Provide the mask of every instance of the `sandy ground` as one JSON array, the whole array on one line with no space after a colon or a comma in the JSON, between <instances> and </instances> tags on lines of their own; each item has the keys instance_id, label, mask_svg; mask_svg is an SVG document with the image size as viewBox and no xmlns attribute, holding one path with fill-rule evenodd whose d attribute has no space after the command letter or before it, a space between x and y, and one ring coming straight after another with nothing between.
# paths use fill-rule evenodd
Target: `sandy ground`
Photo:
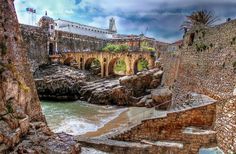
<instances>
[{"instance_id":1,"label":"sandy ground","mask_svg":"<svg viewBox=\"0 0 236 154\"><path fill-rule=\"evenodd\" d=\"M101 128L96 131L92 132L88 132L85 134L81 136L90 137L95 137L100 136L112 131L113 129L121 127L125 125L128 125L126 124L130 121L129 120L128 114L129 110L125 110L127 111L122 112L119 116L106 124Z\"/></svg>"},{"instance_id":2,"label":"sandy ground","mask_svg":"<svg viewBox=\"0 0 236 154\"><path fill-rule=\"evenodd\" d=\"M150 118L154 116L162 116L163 114L163 112L157 111L153 108L152 109L143 107L129 107L126 111L122 112L119 116L106 124L101 128L96 131L92 132L88 132L85 134L84 134L80 136L89 137L96 137L104 135L104 134L113 133L115 132L123 129L129 127L134 124L138 124L142 120L146 118Z\"/></svg>"}]
</instances>

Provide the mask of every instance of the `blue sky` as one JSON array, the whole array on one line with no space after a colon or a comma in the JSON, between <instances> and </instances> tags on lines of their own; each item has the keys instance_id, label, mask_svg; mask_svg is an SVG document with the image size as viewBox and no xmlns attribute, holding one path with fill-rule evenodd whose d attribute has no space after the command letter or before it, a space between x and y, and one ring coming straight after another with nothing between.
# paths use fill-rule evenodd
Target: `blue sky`
<instances>
[{"instance_id":1,"label":"blue sky","mask_svg":"<svg viewBox=\"0 0 236 154\"><path fill-rule=\"evenodd\" d=\"M224 22L229 17L233 19L236 18L236 0L15 0L15 4L18 17L20 23L29 24L31 21L30 15L24 10L28 7L34 8L37 12L35 22L47 11L49 16L55 19L59 18L93 26L104 28L108 28L108 22L109 18L114 17L117 23L118 33L125 34L136 34L145 33L148 26L148 29L146 35L151 37L155 37L157 40L167 42L173 42L182 38L182 32L178 30L181 23L185 20L185 16L191 14L192 11L204 9L213 11L218 18L217 24Z\"/></svg>"}]
</instances>

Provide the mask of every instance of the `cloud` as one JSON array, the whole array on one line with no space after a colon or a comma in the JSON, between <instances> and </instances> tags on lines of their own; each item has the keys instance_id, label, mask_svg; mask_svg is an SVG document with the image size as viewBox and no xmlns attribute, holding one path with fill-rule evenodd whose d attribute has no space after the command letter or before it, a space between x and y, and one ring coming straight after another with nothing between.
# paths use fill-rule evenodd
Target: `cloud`
<instances>
[{"instance_id":1,"label":"cloud","mask_svg":"<svg viewBox=\"0 0 236 154\"><path fill-rule=\"evenodd\" d=\"M47 10L49 15L54 18L60 18L98 27L108 28L108 22L111 17L116 18L118 32L125 34L136 34L145 33L145 29L148 27L147 35L155 37L159 40L174 41L182 38L182 32L178 30L180 26L185 19L185 16L191 14L191 12L202 9L207 9L215 12L215 15L219 17L217 24L224 22L228 18L236 18L236 0L167 0L105 0L56 0L36 0L32 1L26 0L15 0L19 21L23 23L28 23L29 19L29 15L25 11L26 6L36 8L38 12L37 20L43 15L45 10Z\"/></svg>"},{"instance_id":2,"label":"cloud","mask_svg":"<svg viewBox=\"0 0 236 154\"><path fill-rule=\"evenodd\" d=\"M63 17L64 18L71 18L79 8L77 2L76 4L76 0L56 0L58 1L52 0L35 0L31 1L25 0L15 0L15 4L19 22L22 23L29 23L30 18L31 20L31 15L26 12L26 8L30 7L36 9L37 15L36 13L36 18L35 22L39 20L39 18L43 16L45 13L45 11L47 11L49 16L55 18Z\"/></svg>"}]
</instances>

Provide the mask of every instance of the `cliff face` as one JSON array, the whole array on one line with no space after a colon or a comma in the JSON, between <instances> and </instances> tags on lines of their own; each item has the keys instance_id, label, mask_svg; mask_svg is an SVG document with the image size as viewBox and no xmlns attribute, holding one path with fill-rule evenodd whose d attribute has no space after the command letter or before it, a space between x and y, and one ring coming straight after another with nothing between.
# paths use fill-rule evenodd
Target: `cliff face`
<instances>
[{"instance_id":1,"label":"cliff face","mask_svg":"<svg viewBox=\"0 0 236 154\"><path fill-rule=\"evenodd\" d=\"M22 44L22 38L19 30L19 26L14 7L13 0L0 0L0 153L10 153L12 150L15 153L63 153L67 154L72 153L72 154L79 153L81 147L74 141L73 137L69 136L66 134L53 134L44 122L44 119L33 79L27 59L26 50Z\"/></svg>"},{"instance_id":2,"label":"cliff face","mask_svg":"<svg viewBox=\"0 0 236 154\"><path fill-rule=\"evenodd\" d=\"M29 64L27 60L27 54L25 49L22 44L22 38L19 30L19 26L16 15L14 7L13 0L0 0L0 86L0 111L4 113L8 108L12 108L13 112L18 112L27 114L31 119L38 120L42 120L42 114L39 100L37 94L32 76L29 69Z\"/></svg>"}]
</instances>

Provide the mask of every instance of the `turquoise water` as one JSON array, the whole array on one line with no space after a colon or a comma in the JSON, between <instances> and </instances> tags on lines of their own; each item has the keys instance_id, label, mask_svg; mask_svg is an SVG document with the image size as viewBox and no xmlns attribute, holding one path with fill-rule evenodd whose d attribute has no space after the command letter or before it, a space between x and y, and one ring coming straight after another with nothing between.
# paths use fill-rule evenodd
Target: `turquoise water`
<instances>
[{"instance_id":1,"label":"turquoise water","mask_svg":"<svg viewBox=\"0 0 236 154\"><path fill-rule=\"evenodd\" d=\"M199 150L199 154L224 154L224 152L220 149L217 147L213 147L215 148L202 148Z\"/></svg>"},{"instance_id":2,"label":"turquoise water","mask_svg":"<svg viewBox=\"0 0 236 154\"><path fill-rule=\"evenodd\" d=\"M52 131L57 133L61 132L65 132L72 135L81 135L91 131L95 131L100 128L104 126L107 123L115 118L121 113L127 109L123 108L119 108L110 106L101 106L89 104L81 101L69 102L58 102L42 101L41 104L42 104L42 108L48 124Z\"/></svg>"}]
</instances>

